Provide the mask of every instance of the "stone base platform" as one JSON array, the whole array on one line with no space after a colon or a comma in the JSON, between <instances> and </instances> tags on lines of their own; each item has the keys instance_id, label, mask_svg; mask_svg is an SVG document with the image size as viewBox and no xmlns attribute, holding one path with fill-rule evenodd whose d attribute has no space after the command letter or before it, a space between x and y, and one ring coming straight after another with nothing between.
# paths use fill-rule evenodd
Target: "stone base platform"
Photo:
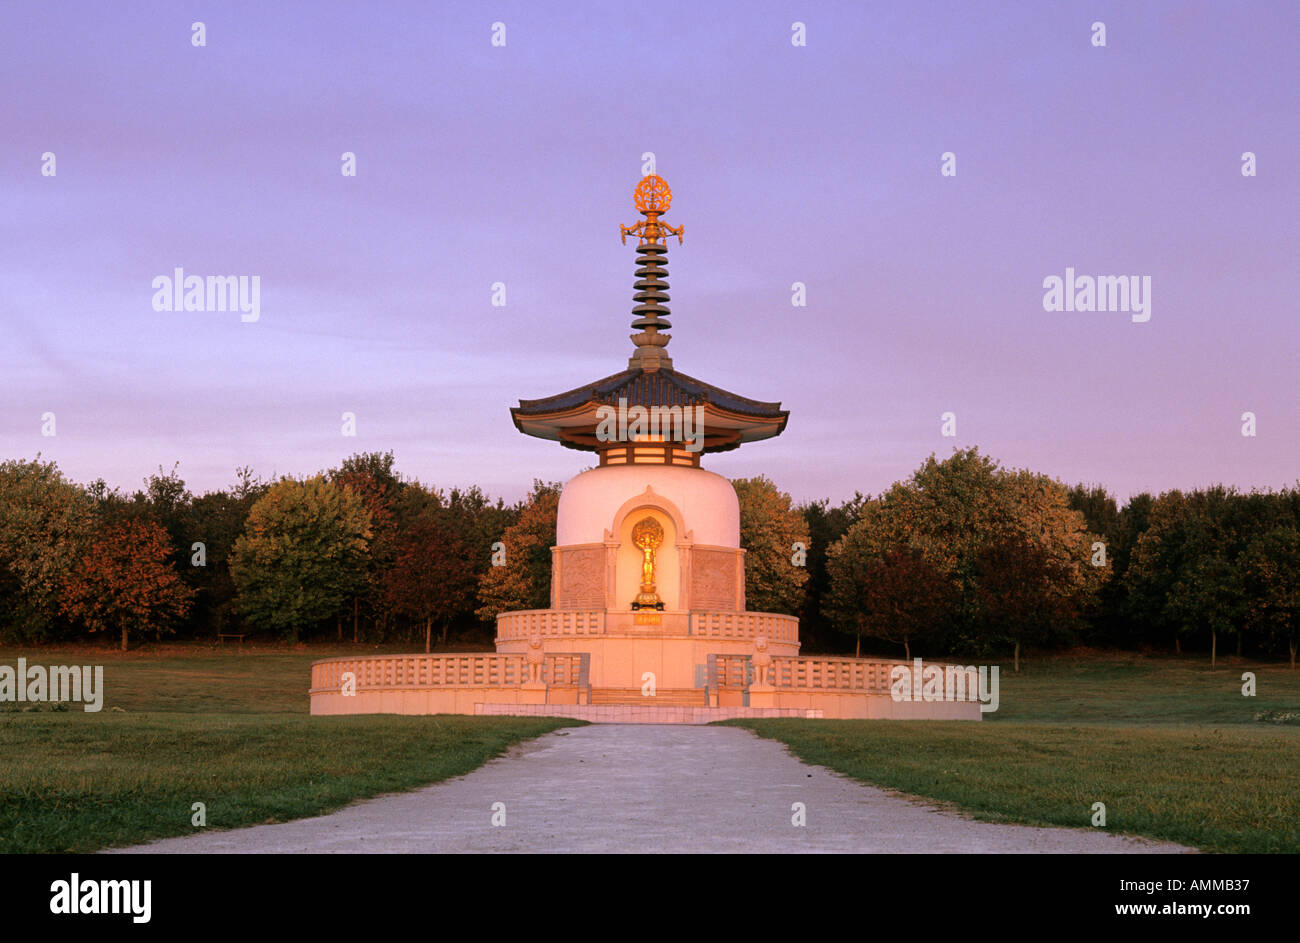
<instances>
[{"instance_id":1,"label":"stone base platform","mask_svg":"<svg viewBox=\"0 0 1300 943\"><path fill-rule=\"evenodd\" d=\"M739 718L779 718L822 719L824 711L813 709L738 707L701 707L637 705L590 705L479 703L475 705L474 715L491 716L546 716L570 718L600 724L706 724L717 721Z\"/></svg>"}]
</instances>

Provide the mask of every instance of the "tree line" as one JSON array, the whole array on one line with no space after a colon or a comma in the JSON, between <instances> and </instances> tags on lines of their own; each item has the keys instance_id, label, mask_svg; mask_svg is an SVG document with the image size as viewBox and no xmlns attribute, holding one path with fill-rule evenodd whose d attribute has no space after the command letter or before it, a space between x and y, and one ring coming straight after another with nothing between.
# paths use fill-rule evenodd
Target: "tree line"
<instances>
[{"instance_id":1,"label":"tree line","mask_svg":"<svg viewBox=\"0 0 1300 943\"><path fill-rule=\"evenodd\" d=\"M972 448L924 464L878 497L796 503L767 478L737 479L748 609L799 615L804 652L961 655L1010 654L1018 665L1021 648L1076 644L1206 650L1212 659L1229 638L1240 653L1295 656L1300 618L1300 490L1241 493L1224 487L1135 495L1122 506L1100 486L1067 486L1042 474L1005 468ZM241 468L231 488L193 496L175 468L151 476L131 495L97 481L84 487L66 479L53 462L0 462L0 642L35 642L108 634L121 641L253 632L294 640L313 637L371 643L490 643L497 612L548 607L559 484L537 481L526 498L510 506L474 487L443 490L398 475L391 452L353 455L336 468L311 477L265 482Z\"/></svg>"}]
</instances>

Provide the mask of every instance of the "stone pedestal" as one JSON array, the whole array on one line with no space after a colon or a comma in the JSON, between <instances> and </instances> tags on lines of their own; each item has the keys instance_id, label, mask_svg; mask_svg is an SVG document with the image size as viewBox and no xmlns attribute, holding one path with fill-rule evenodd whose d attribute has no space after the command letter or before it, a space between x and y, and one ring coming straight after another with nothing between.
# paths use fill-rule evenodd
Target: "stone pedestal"
<instances>
[{"instance_id":1,"label":"stone pedestal","mask_svg":"<svg viewBox=\"0 0 1300 943\"><path fill-rule=\"evenodd\" d=\"M520 687L519 704L547 704L547 687L545 683L540 681L526 681Z\"/></svg>"}]
</instances>

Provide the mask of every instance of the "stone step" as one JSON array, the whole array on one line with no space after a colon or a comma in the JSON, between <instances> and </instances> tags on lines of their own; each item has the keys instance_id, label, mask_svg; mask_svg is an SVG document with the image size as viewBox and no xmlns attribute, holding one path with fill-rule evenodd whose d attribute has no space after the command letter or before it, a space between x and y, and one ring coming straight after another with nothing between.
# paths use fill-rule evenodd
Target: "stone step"
<instances>
[{"instance_id":1,"label":"stone step","mask_svg":"<svg viewBox=\"0 0 1300 943\"><path fill-rule=\"evenodd\" d=\"M654 696L645 696L640 688L592 688L590 698L590 705L626 705L644 707L665 706L708 707L707 692L703 689L657 689Z\"/></svg>"},{"instance_id":2,"label":"stone step","mask_svg":"<svg viewBox=\"0 0 1300 943\"><path fill-rule=\"evenodd\" d=\"M474 713L480 715L527 716L556 716L584 720L591 723L627 724L632 723L652 723L704 724L732 718L823 717L823 710L773 708L664 706L622 705L568 705L546 704L534 705L477 703ZM645 702L656 699L644 698Z\"/></svg>"}]
</instances>

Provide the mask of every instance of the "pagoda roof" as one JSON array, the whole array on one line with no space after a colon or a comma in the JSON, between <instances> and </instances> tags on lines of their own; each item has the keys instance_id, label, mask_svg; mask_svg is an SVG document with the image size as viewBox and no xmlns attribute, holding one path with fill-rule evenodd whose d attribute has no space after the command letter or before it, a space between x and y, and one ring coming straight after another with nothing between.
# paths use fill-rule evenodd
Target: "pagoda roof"
<instances>
[{"instance_id":1,"label":"pagoda roof","mask_svg":"<svg viewBox=\"0 0 1300 943\"><path fill-rule=\"evenodd\" d=\"M607 406L618 407L622 400L629 407L701 407L704 411L705 452L730 450L745 442L765 439L781 434L788 420L789 411L781 409L779 402L764 402L742 396L668 368L649 371L636 366L554 396L532 400L522 400L511 412L516 426L522 433L559 441L570 448L595 451L604 446L596 442L597 409Z\"/></svg>"}]
</instances>

